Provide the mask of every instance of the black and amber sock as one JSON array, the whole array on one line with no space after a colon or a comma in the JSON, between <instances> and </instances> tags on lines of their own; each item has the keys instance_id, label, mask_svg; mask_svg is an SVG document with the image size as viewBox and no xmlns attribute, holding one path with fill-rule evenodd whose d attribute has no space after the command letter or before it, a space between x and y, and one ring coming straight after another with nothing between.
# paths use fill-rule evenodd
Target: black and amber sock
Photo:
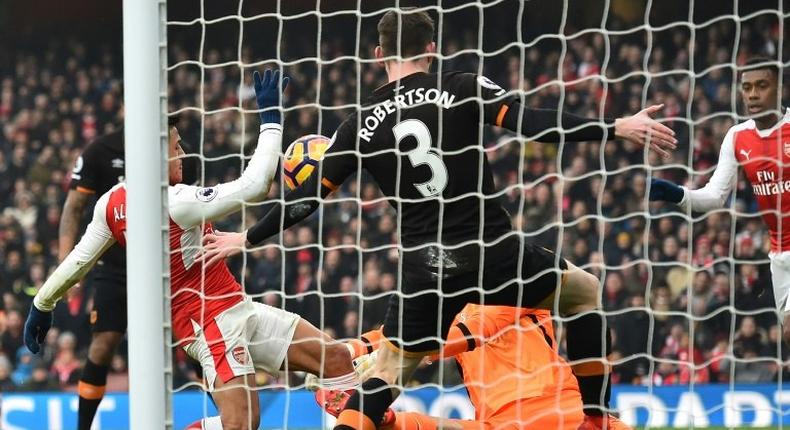
<instances>
[{"instance_id":1,"label":"black and amber sock","mask_svg":"<svg viewBox=\"0 0 790 430\"><path fill-rule=\"evenodd\" d=\"M96 364L89 359L87 359L78 386L79 401L78 414L78 430L90 430L94 418L99 405L105 393L108 367Z\"/></svg>"},{"instance_id":2,"label":"black and amber sock","mask_svg":"<svg viewBox=\"0 0 790 430\"><path fill-rule=\"evenodd\" d=\"M577 378L584 407L584 414L601 416L608 409L611 392L610 370L606 357L611 349L611 335L606 324L605 317L597 313L589 313L568 322L567 327L567 345L568 357L572 364L573 372ZM582 359L582 362L572 363Z\"/></svg>"},{"instance_id":3,"label":"black and amber sock","mask_svg":"<svg viewBox=\"0 0 790 430\"><path fill-rule=\"evenodd\" d=\"M363 383L360 390L356 391L348 401L344 409L338 417L334 428L337 430L374 430L382 420L384 414L391 404L393 400L391 391L387 384L384 380L377 378L371 378Z\"/></svg>"}]
</instances>

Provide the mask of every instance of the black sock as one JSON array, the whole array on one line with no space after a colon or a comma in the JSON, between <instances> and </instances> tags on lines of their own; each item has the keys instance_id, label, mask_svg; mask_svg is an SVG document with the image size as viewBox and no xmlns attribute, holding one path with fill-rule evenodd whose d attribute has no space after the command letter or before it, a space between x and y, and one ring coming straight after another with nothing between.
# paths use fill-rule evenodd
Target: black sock
<instances>
[{"instance_id":1,"label":"black sock","mask_svg":"<svg viewBox=\"0 0 790 430\"><path fill-rule=\"evenodd\" d=\"M99 405L104 395L108 370L108 366L104 366L93 363L90 359L87 359L79 383L78 430L90 430L90 428Z\"/></svg>"},{"instance_id":2,"label":"black sock","mask_svg":"<svg viewBox=\"0 0 790 430\"><path fill-rule=\"evenodd\" d=\"M567 343L568 357L571 362L584 359L599 358L605 359L611 349L611 335L606 325L605 316L595 313L590 313L568 322L567 327ZM607 366L589 362L576 365L572 365L577 378L584 407L584 413L588 415L601 415L608 409L611 392L610 373ZM603 333L605 337L605 344L601 339Z\"/></svg>"},{"instance_id":3,"label":"black sock","mask_svg":"<svg viewBox=\"0 0 790 430\"><path fill-rule=\"evenodd\" d=\"M378 378L371 378L363 383L360 390L357 390L348 401L343 411L338 418L337 424L334 428L338 430L351 430L356 429L360 422L364 420L360 415L360 413L369 419L377 428L381 422L384 414L391 404L393 400L391 391L386 382Z\"/></svg>"}]
</instances>

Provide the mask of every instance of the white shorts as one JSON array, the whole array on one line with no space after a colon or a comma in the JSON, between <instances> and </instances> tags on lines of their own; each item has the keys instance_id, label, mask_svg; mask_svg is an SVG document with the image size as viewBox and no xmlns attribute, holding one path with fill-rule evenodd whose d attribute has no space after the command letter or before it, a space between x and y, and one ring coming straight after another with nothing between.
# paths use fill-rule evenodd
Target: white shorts
<instances>
[{"instance_id":1,"label":"white shorts","mask_svg":"<svg viewBox=\"0 0 790 430\"><path fill-rule=\"evenodd\" d=\"M201 363L209 392L213 389L218 375L224 383L235 377L254 373L257 368L273 375L277 375L284 361L300 317L290 312L246 299L246 300L226 310L212 320L208 321L202 329L195 321L192 322L196 340L184 347L187 354Z\"/></svg>"},{"instance_id":2,"label":"white shorts","mask_svg":"<svg viewBox=\"0 0 790 430\"><path fill-rule=\"evenodd\" d=\"M785 251L778 253L772 253L769 254L773 288L776 306L781 316L790 315L790 302L787 301L790 294L790 252Z\"/></svg>"}]
</instances>

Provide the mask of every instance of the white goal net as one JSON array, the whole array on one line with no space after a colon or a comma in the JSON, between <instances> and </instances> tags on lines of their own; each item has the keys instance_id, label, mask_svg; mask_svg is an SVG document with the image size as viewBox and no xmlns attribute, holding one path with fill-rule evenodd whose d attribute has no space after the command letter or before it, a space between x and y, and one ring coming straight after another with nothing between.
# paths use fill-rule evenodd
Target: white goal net
<instances>
[{"instance_id":1,"label":"white goal net","mask_svg":"<svg viewBox=\"0 0 790 430\"><path fill-rule=\"evenodd\" d=\"M790 392L784 390L787 353L774 304L768 256L770 242L749 183L741 176L726 208L703 214L686 212L672 204L647 202L651 178L662 178L694 188L705 184L718 161L720 146L729 127L745 120L738 81L740 67L751 57L766 57L782 68L786 62L784 2L780 1L493 1L236 1L168 0L168 111L182 115L178 128L190 155L189 181L209 186L238 177L255 146L259 124L252 81L252 71L276 68L292 78L283 98L283 147L301 135L330 135L387 78L372 54L377 43L376 24L385 11L407 6L422 6L435 19L437 55L433 70L482 74L520 97L527 107L554 109L600 120L633 114L651 104L664 104L657 117L676 132L680 147L666 160L624 141L540 144L493 127L477 139L491 164L499 199L527 241L552 250L599 277L604 308L612 334L612 405L628 425L694 428L730 426L780 427L789 422ZM252 299L291 311L338 339L353 339L381 324L390 298L400 294L398 216L367 174L362 171L333 194L312 217L228 263ZM475 413L463 385L474 376L460 374L453 358L422 365L396 404L399 409L447 418L474 419ZM261 401L261 424L266 428L320 428L334 422L317 408L300 373L287 372L275 377L260 372L255 378ZM174 352L174 427L217 414L199 375L181 350ZM220 231L239 231L249 226L288 193L280 174L268 200L213 224ZM565 406L561 393L545 394L545 411L560 413ZM564 354L564 319L553 315L559 354ZM557 363L516 356L550 368ZM486 366L507 366L494 360Z\"/></svg>"}]
</instances>

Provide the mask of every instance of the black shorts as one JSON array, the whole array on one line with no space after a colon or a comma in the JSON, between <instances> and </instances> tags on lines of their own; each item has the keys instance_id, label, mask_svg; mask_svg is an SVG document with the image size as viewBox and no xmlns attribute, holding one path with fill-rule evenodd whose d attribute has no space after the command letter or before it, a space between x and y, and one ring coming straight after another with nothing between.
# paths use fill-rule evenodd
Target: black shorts
<instances>
[{"instance_id":1,"label":"black shorts","mask_svg":"<svg viewBox=\"0 0 790 430\"><path fill-rule=\"evenodd\" d=\"M441 252L435 246L402 252L403 261L401 294L391 296L383 328L384 335L391 340L396 339L403 340L395 344L405 351L422 354L438 351L441 340L445 338L456 315L469 303L508 306L533 307L541 302L556 290L568 265L566 261L547 249L522 242L518 236L510 236L498 243L482 247L483 254L481 263L481 245L474 244L455 249L446 249ZM436 269L442 265L441 277Z\"/></svg>"},{"instance_id":2,"label":"black shorts","mask_svg":"<svg viewBox=\"0 0 790 430\"><path fill-rule=\"evenodd\" d=\"M89 281L93 292L93 307L89 319L92 331L97 332L110 331L124 333L127 327L127 311L126 278L125 272L110 269L96 266Z\"/></svg>"}]
</instances>

